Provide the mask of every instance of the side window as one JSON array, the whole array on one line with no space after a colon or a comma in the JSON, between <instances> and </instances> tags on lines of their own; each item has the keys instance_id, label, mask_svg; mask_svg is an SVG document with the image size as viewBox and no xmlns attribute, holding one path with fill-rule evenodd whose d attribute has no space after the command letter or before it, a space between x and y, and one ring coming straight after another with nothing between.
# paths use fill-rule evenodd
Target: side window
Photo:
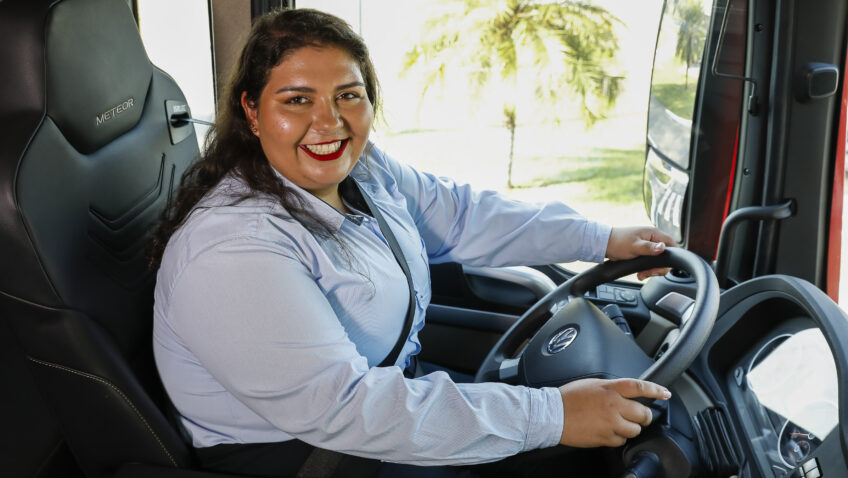
<instances>
[{"instance_id":1,"label":"side window","mask_svg":"<svg viewBox=\"0 0 848 478\"><path fill-rule=\"evenodd\" d=\"M173 77L182 90L194 118L210 122L214 121L216 101L215 90L215 80L210 23L209 4L207 0L181 0L177 2L166 0L136 0L136 9L140 32L145 48L152 63ZM209 126L195 124L199 145L201 149Z\"/></svg>"},{"instance_id":2,"label":"side window","mask_svg":"<svg viewBox=\"0 0 848 478\"><path fill-rule=\"evenodd\" d=\"M659 24L664 4L663 0L602 0L590 3L489 0L403 1L297 0L297 8L315 8L339 15L360 31L369 46L383 90L383 121L377 124L374 141L394 157L417 168L531 202L562 201L589 218L614 225L650 225L643 197L643 170L646 159L646 132L650 101L662 101L669 113L668 120L685 131L675 139L688 151L692 112L712 2L692 0L667 1L680 12L667 16L658 42ZM649 101L655 50L660 68L655 74L655 97ZM569 264L568 269L581 270L587 265Z\"/></svg>"}]
</instances>

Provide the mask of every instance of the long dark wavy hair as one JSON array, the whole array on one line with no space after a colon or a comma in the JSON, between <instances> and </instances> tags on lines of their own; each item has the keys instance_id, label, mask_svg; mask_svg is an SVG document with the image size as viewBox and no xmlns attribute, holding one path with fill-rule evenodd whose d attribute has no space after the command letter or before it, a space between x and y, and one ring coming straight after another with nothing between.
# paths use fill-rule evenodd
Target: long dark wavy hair
<instances>
[{"instance_id":1,"label":"long dark wavy hair","mask_svg":"<svg viewBox=\"0 0 848 478\"><path fill-rule=\"evenodd\" d=\"M251 131L240 102L242 92L246 92L246 98L249 103L257 103L270 75L270 71L284 60L287 55L303 47L335 47L345 51L358 63L368 97L376 113L379 105L379 83L365 43L343 19L313 9L275 10L257 19L253 25L220 105L215 124L207 137L206 149L202 157L183 174L176 198L168 209L164 211L158 228L154 234L150 257L150 267L155 270L159 266L167 241L196 208L198 202L228 174L233 173L249 186L250 192L236 198L234 202L263 194L276 199L290 214L313 234L322 237L333 237L330 226L308 211L299 196L279 179L263 152L259 139Z\"/></svg>"}]
</instances>

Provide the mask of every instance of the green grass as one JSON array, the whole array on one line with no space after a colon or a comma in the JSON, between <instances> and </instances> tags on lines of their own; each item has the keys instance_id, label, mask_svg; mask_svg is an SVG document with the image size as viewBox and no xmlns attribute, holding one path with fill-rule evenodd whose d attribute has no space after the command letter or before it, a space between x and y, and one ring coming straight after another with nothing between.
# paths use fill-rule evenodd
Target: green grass
<instances>
[{"instance_id":1,"label":"green grass","mask_svg":"<svg viewBox=\"0 0 848 478\"><path fill-rule=\"evenodd\" d=\"M696 93L696 85L691 82L687 88L684 83L672 84L654 84L652 87L652 94L664 105L675 114L681 118L692 119L692 116Z\"/></svg>"},{"instance_id":2,"label":"green grass","mask_svg":"<svg viewBox=\"0 0 848 478\"><path fill-rule=\"evenodd\" d=\"M521 176L532 178L517 184L518 188L543 187L564 183L582 183L586 188L589 197L583 199L624 204L642 201L641 184L645 150L637 149L626 150L602 148L591 150L588 154L579 156L537 157L516 160L516 167L525 172Z\"/></svg>"}]
</instances>

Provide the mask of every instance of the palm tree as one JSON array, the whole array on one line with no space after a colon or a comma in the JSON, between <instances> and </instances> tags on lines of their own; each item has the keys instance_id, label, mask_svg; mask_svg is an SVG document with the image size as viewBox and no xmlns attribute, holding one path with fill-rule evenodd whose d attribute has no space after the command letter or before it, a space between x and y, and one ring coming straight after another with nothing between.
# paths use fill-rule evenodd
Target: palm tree
<instances>
[{"instance_id":1,"label":"palm tree","mask_svg":"<svg viewBox=\"0 0 848 478\"><path fill-rule=\"evenodd\" d=\"M676 5L674 11L679 21L679 26L675 54L678 58L686 64L685 85L688 89L688 73L692 63L700 62L700 58L703 52L707 26L708 16L704 13L702 4L700 0L689 0L684 3Z\"/></svg>"},{"instance_id":2,"label":"palm tree","mask_svg":"<svg viewBox=\"0 0 848 478\"><path fill-rule=\"evenodd\" d=\"M533 68L538 81L534 89L535 99L556 105L566 89L580 99L580 113L587 127L602 119L618 97L620 78L607 72L606 65L610 63L618 49L617 38L613 31L613 24L619 20L601 7L575 1L517 0L454 0L442 2L439 12L426 22L422 41L406 54L403 73L416 69L423 70L423 94L436 83L443 84L447 74L458 70L467 73L472 93L477 96L485 85L496 82L506 86L513 94L503 100L504 125L510 132L510 144L507 183L512 188L515 133L518 115L519 69Z\"/></svg>"}]
</instances>

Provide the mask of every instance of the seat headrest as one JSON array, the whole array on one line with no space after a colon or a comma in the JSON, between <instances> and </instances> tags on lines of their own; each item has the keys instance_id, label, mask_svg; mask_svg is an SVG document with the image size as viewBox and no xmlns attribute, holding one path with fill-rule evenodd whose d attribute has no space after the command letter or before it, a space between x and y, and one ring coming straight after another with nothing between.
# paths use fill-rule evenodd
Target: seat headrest
<instances>
[{"instance_id":1,"label":"seat headrest","mask_svg":"<svg viewBox=\"0 0 848 478\"><path fill-rule=\"evenodd\" d=\"M151 81L153 67L148 59L132 16L126 11L130 8L125 1L76 0L58 3L53 9L48 21L46 33L46 84L47 88L46 111L69 142L79 151L86 154L95 151L135 126L139 121Z\"/></svg>"}]
</instances>

